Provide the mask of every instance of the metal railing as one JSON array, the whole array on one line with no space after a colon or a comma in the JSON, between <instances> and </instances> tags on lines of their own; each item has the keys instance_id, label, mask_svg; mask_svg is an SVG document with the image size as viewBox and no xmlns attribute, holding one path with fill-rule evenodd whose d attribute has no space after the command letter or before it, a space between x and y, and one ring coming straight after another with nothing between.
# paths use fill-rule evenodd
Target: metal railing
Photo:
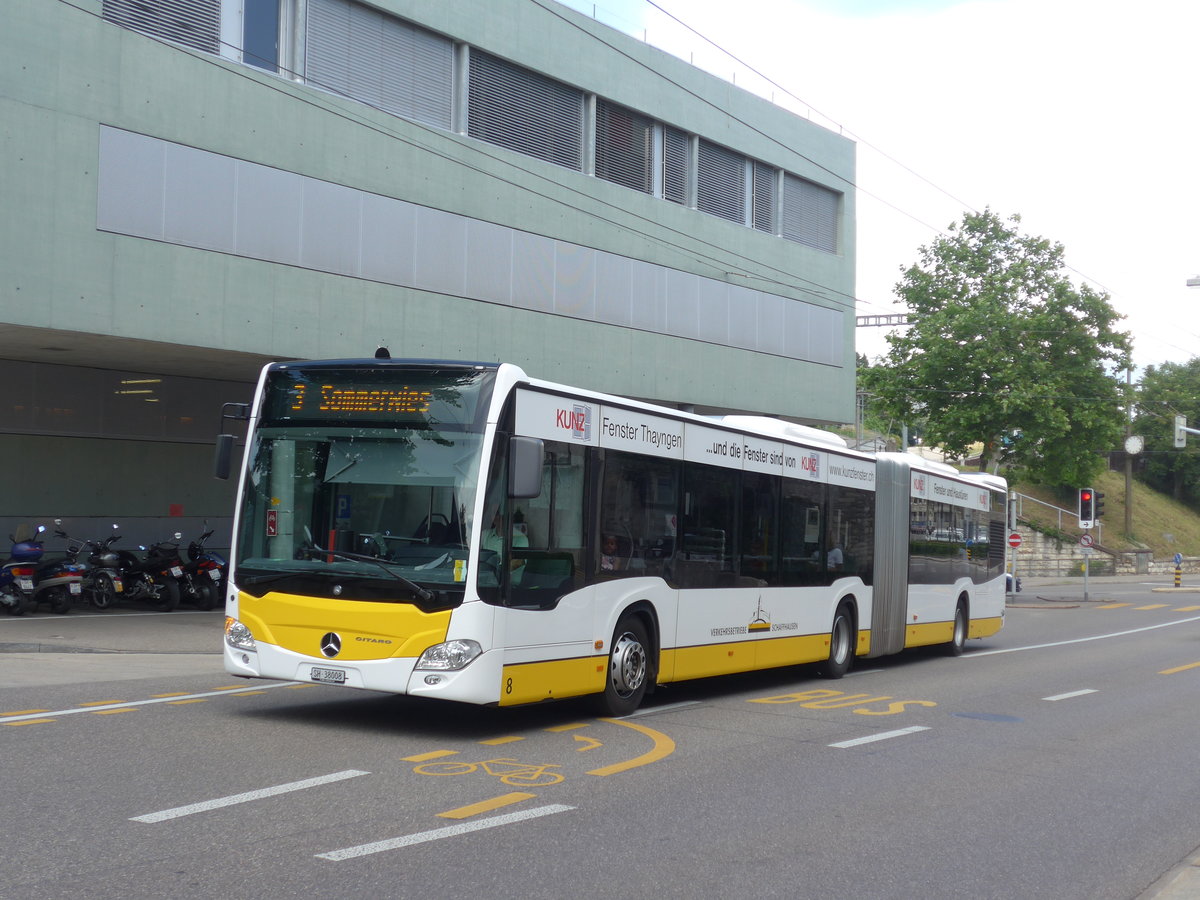
<instances>
[{"instance_id":1,"label":"metal railing","mask_svg":"<svg viewBox=\"0 0 1200 900\"><path fill-rule=\"evenodd\" d=\"M1011 498L1015 508L1014 514L1017 519L1026 518L1024 511L1025 504L1034 504L1038 507L1043 507L1055 516L1056 528L1061 532L1075 534L1081 533L1078 524L1077 511L1065 509L1018 492L1012 492ZM1097 544L1103 545L1103 522L1097 522L1094 529L1094 537Z\"/></svg>"}]
</instances>

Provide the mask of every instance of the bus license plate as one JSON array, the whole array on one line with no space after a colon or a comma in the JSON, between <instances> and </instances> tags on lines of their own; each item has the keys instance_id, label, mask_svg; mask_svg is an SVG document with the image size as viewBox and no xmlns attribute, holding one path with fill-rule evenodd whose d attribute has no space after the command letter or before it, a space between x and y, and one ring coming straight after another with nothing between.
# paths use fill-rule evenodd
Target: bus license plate
<instances>
[{"instance_id":1,"label":"bus license plate","mask_svg":"<svg viewBox=\"0 0 1200 900\"><path fill-rule=\"evenodd\" d=\"M346 674L345 670L317 667L311 667L310 678L315 682L335 684L344 684L346 679Z\"/></svg>"}]
</instances>

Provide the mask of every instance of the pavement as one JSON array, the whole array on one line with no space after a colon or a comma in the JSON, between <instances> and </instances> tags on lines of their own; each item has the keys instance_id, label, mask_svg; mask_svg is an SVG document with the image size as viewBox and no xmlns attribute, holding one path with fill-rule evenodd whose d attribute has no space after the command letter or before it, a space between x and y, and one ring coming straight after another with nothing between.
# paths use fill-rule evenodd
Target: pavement
<instances>
[{"instance_id":1,"label":"pavement","mask_svg":"<svg viewBox=\"0 0 1200 900\"><path fill-rule=\"evenodd\" d=\"M223 610L199 611L182 609L166 613L117 608L102 613L78 607L66 615L39 614L21 617L0 617L0 688L23 687L199 674L226 678L222 664ZM1080 577L1022 578L1022 592L1008 595L1008 608L1069 609L1083 605L1083 583ZM1200 900L1200 846L1185 859L1133 900ZM1170 576L1133 575L1089 577L1089 603L1111 600L1105 589L1116 584L1143 584L1149 591L1200 594L1200 576L1190 576L1194 584L1176 589Z\"/></svg>"},{"instance_id":2,"label":"pavement","mask_svg":"<svg viewBox=\"0 0 1200 900\"><path fill-rule=\"evenodd\" d=\"M203 611L181 609L168 613L143 611L132 607L100 612L77 607L66 615L38 614L18 617L0 616L0 688L79 683L83 681L119 680L199 674L225 677L222 662L223 610Z\"/></svg>"}]
</instances>

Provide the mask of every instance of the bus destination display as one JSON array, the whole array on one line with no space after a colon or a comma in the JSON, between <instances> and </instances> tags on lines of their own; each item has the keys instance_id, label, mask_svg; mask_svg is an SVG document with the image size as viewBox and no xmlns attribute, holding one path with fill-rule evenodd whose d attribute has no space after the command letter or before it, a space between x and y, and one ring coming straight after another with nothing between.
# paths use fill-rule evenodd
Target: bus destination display
<instances>
[{"instance_id":1,"label":"bus destination display","mask_svg":"<svg viewBox=\"0 0 1200 900\"><path fill-rule=\"evenodd\" d=\"M427 415L433 396L432 391L415 389L405 386L394 388L365 387L327 384L317 385L299 383L289 386L288 410L300 419L314 416L357 417Z\"/></svg>"}]
</instances>

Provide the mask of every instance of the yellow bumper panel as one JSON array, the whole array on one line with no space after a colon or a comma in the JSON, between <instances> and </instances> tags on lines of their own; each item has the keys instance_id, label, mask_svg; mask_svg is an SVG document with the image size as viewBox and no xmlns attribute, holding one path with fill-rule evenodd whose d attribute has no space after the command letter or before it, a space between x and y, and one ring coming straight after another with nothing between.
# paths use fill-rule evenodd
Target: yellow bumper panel
<instances>
[{"instance_id":1,"label":"yellow bumper panel","mask_svg":"<svg viewBox=\"0 0 1200 900\"><path fill-rule=\"evenodd\" d=\"M367 660L419 656L427 647L445 640L452 611L426 613L409 604L363 602L325 599L270 592L260 599L242 592L239 598L239 617L257 639L303 655L320 657L322 636L335 631L341 639L342 649L337 658L341 661Z\"/></svg>"}]
</instances>

